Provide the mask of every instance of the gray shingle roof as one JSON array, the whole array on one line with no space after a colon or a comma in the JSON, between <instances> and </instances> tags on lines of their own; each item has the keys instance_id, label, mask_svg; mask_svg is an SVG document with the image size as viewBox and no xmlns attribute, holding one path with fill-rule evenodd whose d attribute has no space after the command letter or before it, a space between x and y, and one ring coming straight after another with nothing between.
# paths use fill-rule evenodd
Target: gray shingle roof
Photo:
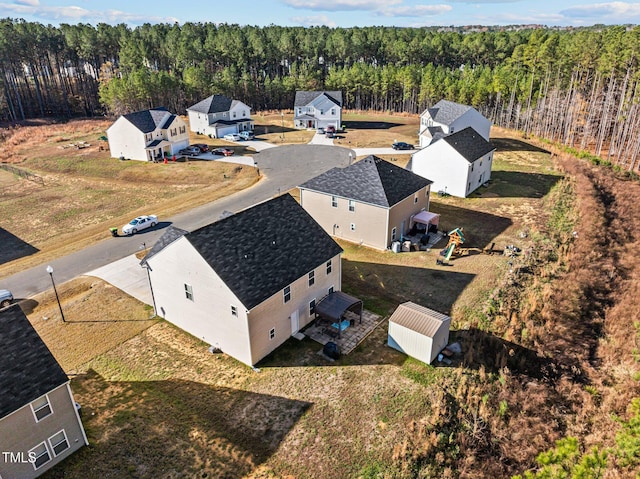
<instances>
[{"instance_id":1,"label":"gray shingle roof","mask_svg":"<svg viewBox=\"0 0 640 479\"><path fill-rule=\"evenodd\" d=\"M436 141L444 141L454 148L458 153L470 163L480 158L490 152L496 149L494 145L486 140L476 131L471 126L464 129L446 136Z\"/></svg>"},{"instance_id":2,"label":"gray shingle roof","mask_svg":"<svg viewBox=\"0 0 640 479\"><path fill-rule=\"evenodd\" d=\"M163 120L168 112L165 107L159 107L158 108L130 113L123 116L142 132L147 133L151 132L160 127Z\"/></svg>"},{"instance_id":3,"label":"gray shingle roof","mask_svg":"<svg viewBox=\"0 0 640 479\"><path fill-rule=\"evenodd\" d=\"M174 226L169 226L165 232L152 247L140 263L140 264L144 265L148 259L154 256L163 249L167 246L183 236L189 232Z\"/></svg>"},{"instance_id":4,"label":"gray shingle roof","mask_svg":"<svg viewBox=\"0 0 640 479\"><path fill-rule=\"evenodd\" d=\"M427 110L433 120L446 125L450 124L473 107L446 100L440 100L439 102Z\"/></svg>"},{"instance_id":5,"label":"gray shingle roof","mask_svg":"<svg viewBox=\"0 0 640 479\"><path fill-rule=\"evenodd\" d=\"M341 91L296 91L294 106L304 106L309 104L319 96L324 95L338 106L342 107L343 102L342 93Z\"/></svg>"},{"instance_id":6,"label":"gray shingle roof","mask_svg":"<svg viewBox=\"0 0 640 479\"><path fill-rule=\"evenodd\" d=\"M222 94L215 94L187 108L188 111L193 111L208 114L229 111L236 101Z\"/></svg>"},{"instance_id":7,"label":"gray shingle roof","mask_svg":"<svg viewBox=\"0 0 640 479\"><path fill-rule=\"evenodd\" d=\"M177 117L177 115L173 114L171 114L164 123L161 128L162 129L168 129Z\"/></svg>"},{"instance_id":8,"label":"gray shingle roof","mask_svg":"<svg viewBox=\"0 0 640 479\"><path fill-rule=\"evenodd\" d=\"M375 156L371 155L347 167L343 168L334 168L302 184L300 188L307 189L338 196L384 207L390 207L432 183L431 181Z\"/></svg>"},{"instance_id":9,"label":"gray shingle roof","mask_svg":"<svg viewBox=\"0 0 640 479\"><path fill-rule=\"evenodd\" d=\"M251 309L293 282L342 252L341 248L288 193L274 199L262 203L184 235L185 237L239 299L246 308ZM156 250L155 244L150 254Z\"/></svg>"},{"instance_id":10,"label":"gray shingle roof","mask_svg":"<svg viewBox=\"0 0 640 479\"><path fill-rule=\"evenodd\" d=\"M0 312L0 418L4 417L68 381L67 376L31 324L17 303Z\"/></svg>"}]
</instances>

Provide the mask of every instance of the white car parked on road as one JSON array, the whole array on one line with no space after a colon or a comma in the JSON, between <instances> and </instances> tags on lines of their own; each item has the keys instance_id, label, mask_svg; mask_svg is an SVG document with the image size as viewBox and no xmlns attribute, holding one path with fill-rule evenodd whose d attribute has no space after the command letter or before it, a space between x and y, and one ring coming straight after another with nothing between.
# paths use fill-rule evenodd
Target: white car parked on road
<instances>
[{"instance_id":1,"label":"white car parked on road","mask_svg":"<svg viewBox=\"0 0 640 479\"><path fill-rule=\"evenodd\" d=\"M224 135L223 139L230 141L240 141L240 135L237 133L231 133Z\"/></svg>"},{"instance_id":2,"label":"white car parked on road","mask_svg":"<svg viewBox=\"0 0 640 479\"><path fill-rule=\"evenodd\" d=\"M12 303L14 299L12 293L8 290L1 289L0 292L0 309L8 306Z\"/></svg>"},{"instance_id":3,"label":"white car parked on road","mask_svg":"<svg viewBox=\"0 0 640 479\"><path fill-rule=\"evenodd\" d=\"M124 234L129 235L135 234L139 231L151 227L153 227L158 223L157 216L153 215L146 215L137 217L127 224L123 226L122 230Z\"/></svg>"}]
</instances>

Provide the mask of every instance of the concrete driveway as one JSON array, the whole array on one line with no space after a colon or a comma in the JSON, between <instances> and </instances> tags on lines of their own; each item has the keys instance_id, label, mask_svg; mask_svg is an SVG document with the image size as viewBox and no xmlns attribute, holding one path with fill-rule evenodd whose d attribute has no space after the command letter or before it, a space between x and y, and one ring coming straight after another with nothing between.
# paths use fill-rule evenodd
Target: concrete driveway
<instances>
[{"instance_id":1,"label":"concrete driveway","mask_svg":"<svg viewBox=\"0 0 640 479\"><path fill-rule=\"evenodd\" d=\"M86 273L86 275L97 277L109 283L146 304L152 305L152 298L149 281L145 270L140 264L140 260L133 254L94 270Z\"/></svg>"}]
</instances>

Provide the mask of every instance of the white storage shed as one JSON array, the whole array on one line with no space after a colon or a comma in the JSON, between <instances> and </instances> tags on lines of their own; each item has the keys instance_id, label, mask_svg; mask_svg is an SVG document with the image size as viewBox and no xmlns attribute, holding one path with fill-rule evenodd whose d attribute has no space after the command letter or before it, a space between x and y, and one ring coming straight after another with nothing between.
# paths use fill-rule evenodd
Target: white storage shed
<instances>
[{"instance_id":1,"label":"white storage shed","mask_svg":"<svg viewBox=\"0 0 640 479\"><path fill-rule=\"evenodd\" d=\"M407 302L400 305L389 319L388 336L388 345L395 349L423 362L430 364L448 344L451 318L446 315L411 302Z\"/></svg>"}]
</instances>

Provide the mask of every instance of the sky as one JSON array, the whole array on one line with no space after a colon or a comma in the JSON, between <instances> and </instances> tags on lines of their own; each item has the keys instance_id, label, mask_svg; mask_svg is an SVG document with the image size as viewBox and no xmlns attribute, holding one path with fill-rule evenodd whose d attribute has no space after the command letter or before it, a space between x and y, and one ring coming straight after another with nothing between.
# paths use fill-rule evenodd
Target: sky
<instances>
[{"instance_id":1,"label":"sky","mask_svg":"<svg viewBox=\"0 0 640 479\"><path fill-rule=\"evenodd\" d=\"M112 24L125 23L133 27L145 23L206 22L264 26L271 24L286 26L308 26L325 25L330 27L381 26L415 27L430 26L541 24L549 26L588 26L596 24L640 24L640 2L624 1L556 0L244 0L237 2L226 0L132 0L0 0L0 18L19 18L44 24L77 23L96 24L102 22Z\"/></svg>"}]
</instances>

